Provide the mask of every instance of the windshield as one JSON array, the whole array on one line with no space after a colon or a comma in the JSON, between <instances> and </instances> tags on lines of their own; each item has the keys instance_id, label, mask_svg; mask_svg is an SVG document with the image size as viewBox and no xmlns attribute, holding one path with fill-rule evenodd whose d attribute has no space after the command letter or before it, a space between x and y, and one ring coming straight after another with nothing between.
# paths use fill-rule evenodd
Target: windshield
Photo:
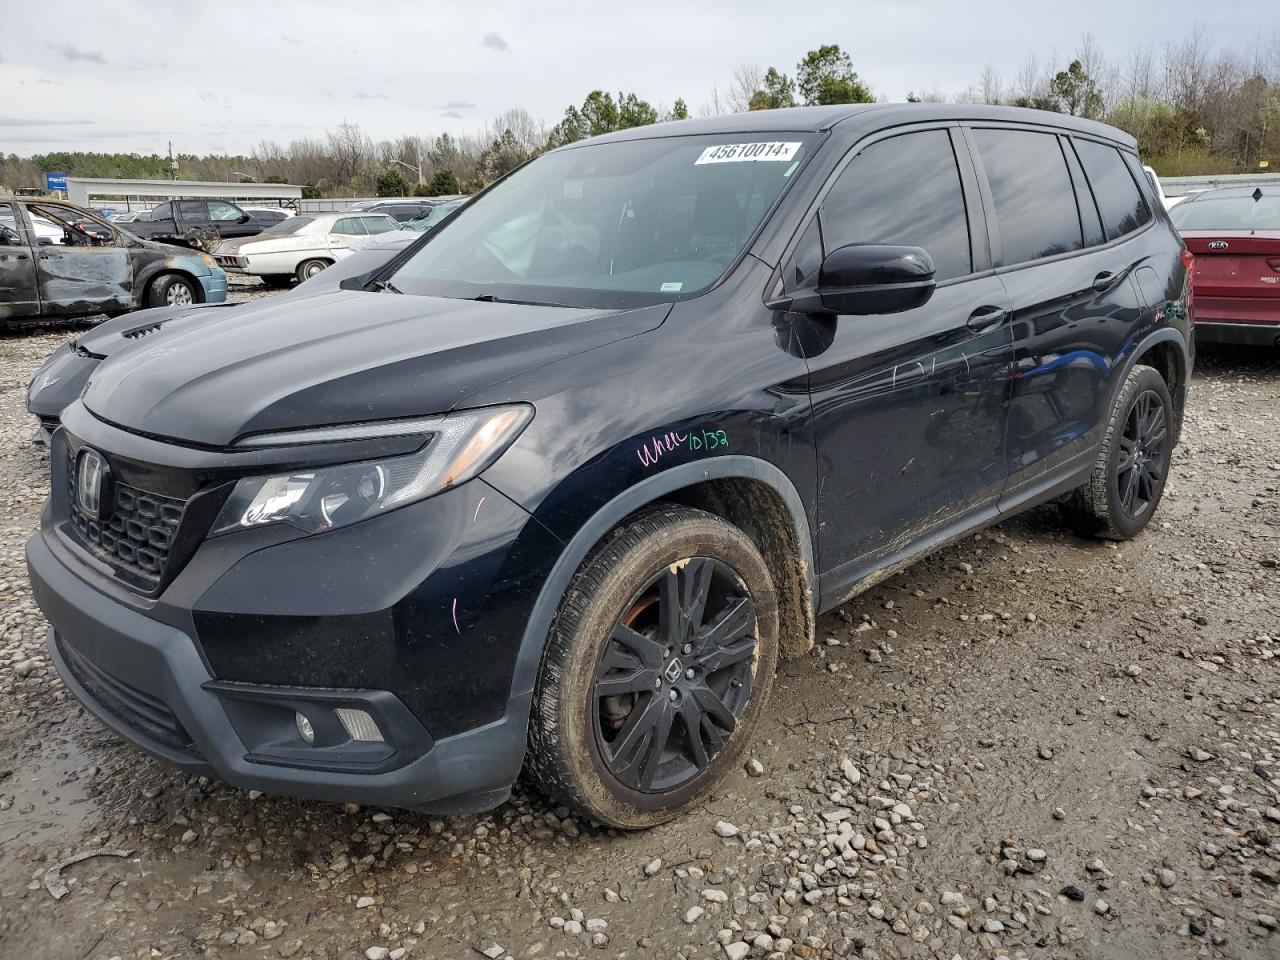
<instances>
[{"instance_id":1,"label":"windshield","mask_svg":"<svg viewBox=\"0 0 1280 960\"><path fill-rule=\"evenodd\" d=\"M403 293L462 298L482 297L589 307L626 307L666 301L696 293L714 284L737 258L808 153L813 135L789 133L664 138L593 144L552 152L527 165L470 204L394 272L393 283Z\"/></svg>"},{"instance_id":2,"label":"windshield","mask_svg":"<svg viewBox=\"0 0 1280 960\"><path fill-rule=\"evenodd\" d=\"M295 216L286 218L275 223L263 230L256 236L281 236L295 234L315 222L314 218L302 216Z\"/></svg>"},{"instance_id":3,"label":"windshield","mask_svg":"<svg viewBox=\"0 0 1280 960\"><path fill-rule=\"evenodd\" d=\"M1280 194L1268 194L1255 201L1250 195L1242 196L1198 199L1177 205L1170 212L1171 219L1180 230L1204 230L1208 229L1237 230L1271 230L1280 229Z\"/></svg>"},{"instance_id":4,"label":"windshield","mask_svg":"<svg viewBox=\"0 0 1280 960\"><path fill-rule=\"evenodd\" d=\"M433 227L465 202L465 198L436 205L425 213L403 224L400 228L417 232L423 232Z\"/></svg>"}]
</instances>

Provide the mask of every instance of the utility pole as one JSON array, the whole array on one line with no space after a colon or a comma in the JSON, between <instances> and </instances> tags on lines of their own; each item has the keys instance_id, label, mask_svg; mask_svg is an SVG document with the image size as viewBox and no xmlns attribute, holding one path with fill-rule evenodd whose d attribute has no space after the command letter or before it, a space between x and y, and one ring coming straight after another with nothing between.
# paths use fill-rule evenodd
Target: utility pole
<instances>
[{"instance_id":1,"label":"utility pole","mask_svg":"<svg viewBox=\"0 0 1280 960\"><path fill-rule=\"evenodd\" d=\"M168 168L170 180L176 180L176 176L178 169L178 165L173 156L172 142L168 141Z\"/></svg>"}]
</instances>

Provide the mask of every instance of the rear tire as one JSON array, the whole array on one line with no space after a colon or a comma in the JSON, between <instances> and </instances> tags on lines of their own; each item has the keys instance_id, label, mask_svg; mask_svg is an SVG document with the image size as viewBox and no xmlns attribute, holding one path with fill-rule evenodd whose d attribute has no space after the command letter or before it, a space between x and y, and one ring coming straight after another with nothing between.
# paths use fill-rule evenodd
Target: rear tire
<instances>
[{"instance_id":1,"label":"rear tire","mask_svg":"<svg viewBox=\"0 0 1280 960\"><path fill-rule=\"evenodd\" d=\"M589 557L567 589L549 637L533 697L527 769L546 795L607 826L639 830L670 820L706 798L737 763L764 709L776 671L779 627L776 594L768 569L757 548L740 530L715 515L675 505L661 504L645 509L621 526Z\"/></svg>"},{"instance_id":2,"label":"rear tire","mask_svg":"<svg viewBox=\"0 0 1280 960\"><path fill-rule=\"evenodd\" d=\"M1172 399L1165 381L1153 367L1138 365L1129 373L1115 403L1090 481L1071 493L1062 504L1063 515L1079 534L1117 540L1131 539L1144 529L1154 514L1162 495L1168 475L1174 441L1174 415Z\"/></svg>"},{"instance_id":3,"label":"rear tire","mask_svg":"<svg viewBox=\"0 0 1280 960\"><path fill-rule=\"evenodd\" d=\"M308 259L299 264L296 270L296 279L300 283L315 276L331 265L331 262L323 259Z\"/></svg>"},{"instance_id":4,"label":"rear tire","mask_svg":"<svg viewBox=\"0 0 1280 960\"><path fill-rule=\"evenodd\" d=\"M194 281L180 274L168 273L155 278L148 289L146 300L147 307L182 306L200 302L198 288Z\"/></svg>"}]
</instances>

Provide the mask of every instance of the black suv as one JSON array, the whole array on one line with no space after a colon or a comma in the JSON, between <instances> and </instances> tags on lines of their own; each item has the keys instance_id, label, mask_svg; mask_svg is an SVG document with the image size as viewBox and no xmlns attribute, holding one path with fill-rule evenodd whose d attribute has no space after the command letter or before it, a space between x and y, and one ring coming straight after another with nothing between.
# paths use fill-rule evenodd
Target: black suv
<instances>
[{"instance_id":1,"label":"black suv","mask_svg":"<svg viewBox=\"0 0 1280 960\"><path fill-rule=\"evenodd\" d=\"M604 823L632 829L658 823L703 798L739 759L769 695L778 657L810 648L816 616L938 546L1036 504L1057 499L1080 531L1120 539L1138 534L1153 515L1165 482L1193 365L1187 314L1188 256L1142 173L1131 137L1093 121L1001 107L873 105L780 110L636 128L555 150L516 171L387 263L323 293L210 311L202 323L168 325L100 365L52 438L52 498L27 554L35 595L52 625L48 649L70 689L108 725L162 759L246 787L308 797L457 812L497 805L525 767L549 795Z\"/></svg>"}]
</instances>

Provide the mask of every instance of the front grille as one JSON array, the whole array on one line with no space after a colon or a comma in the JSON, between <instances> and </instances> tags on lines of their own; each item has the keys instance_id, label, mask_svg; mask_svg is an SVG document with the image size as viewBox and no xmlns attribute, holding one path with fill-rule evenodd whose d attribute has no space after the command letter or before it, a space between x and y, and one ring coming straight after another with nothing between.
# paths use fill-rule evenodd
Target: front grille
<instances>
[{"instance_id":1,"label":"front grille","mask_svg":"<svg viewBox=\"0 0 1280 960\"><path fill-rule=\"evenodd\" d=\"M144 692L111 675L67 643L59 636L57 640L59 651L73 676L98 703L124 723L153 740L194 757L200 756L192 740L178 719L162 700Z\"/></svg>"},{"instance_id":2,"label":"front grille","mask_svg":"<svg viewBox=\"0 0 1280 960\"><path fill-rule=\"evenodd\" d=\"M147 590L153 589L163 576L186 505L184 501L146 492L118 482L113 484L110 511L102 522L87 516L80 510L76 488L76 465L74 459L69 453L67 467L67 493L71 526L80 541L94 554L106 561L132 585Z\"/></svg>"}]
</instances>

